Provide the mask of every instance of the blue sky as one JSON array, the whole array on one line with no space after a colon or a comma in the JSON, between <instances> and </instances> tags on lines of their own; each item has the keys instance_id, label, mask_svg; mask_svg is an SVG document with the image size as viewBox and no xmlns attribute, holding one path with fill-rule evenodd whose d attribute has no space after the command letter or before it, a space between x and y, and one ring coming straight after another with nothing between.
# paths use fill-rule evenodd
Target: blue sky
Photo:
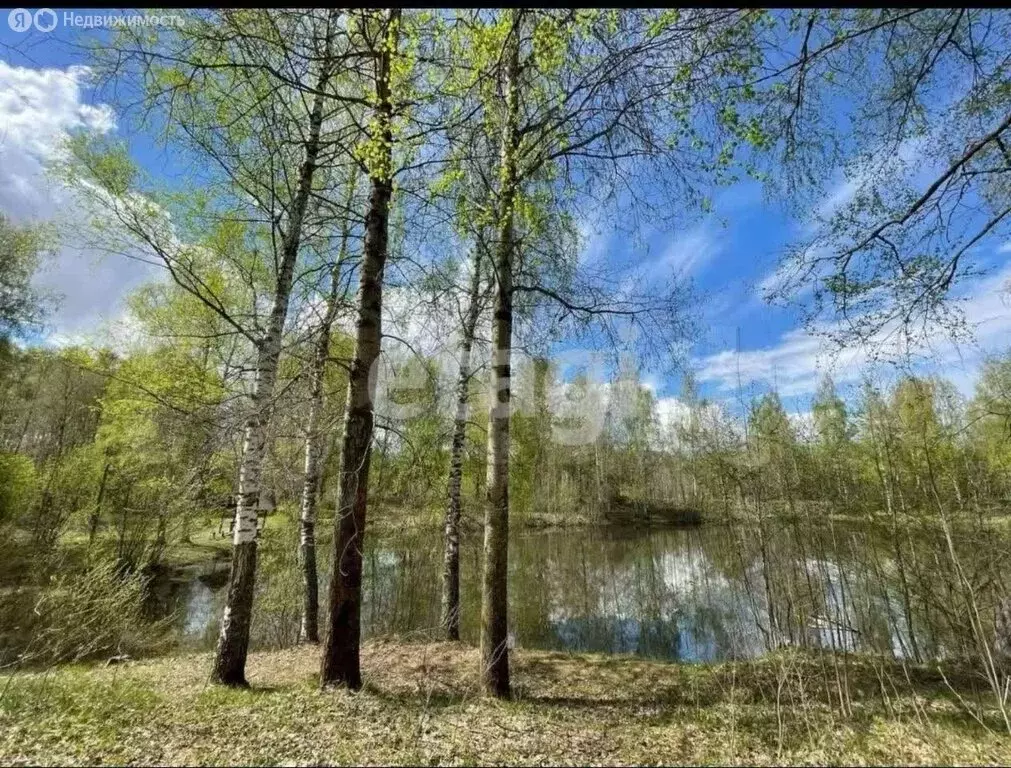
<instances>
[{"instance_id":1,"label":"blue sky","mask_svg":"<svg viewBox=\"0 0 1011 768\"><path fill-rule=\"evenodd\" d=\"M615 264L646 264L691 280L700 294L703 335L691 352L692 365L703 395L733 403L738 367L746 393L777 387L790 411L805 412L821 372L828 370L843 387L856 383L867 356L857 349L833 360L824 342L801 329L798 309L768 305L762 300L760 286L772 277L781 251L804 233L805 222L792 217L780 202L765 200L760 184L749 180L714 192L714 214L687 216L668 230L650 235L639 245L605 223L586 227L588 250ZM0 12L0 206L17 220L74 215L65 195L45 178L43 167L65 132L84 128L125 137L137 162L157 181L171 185L173 157L104 103L79 65L86 59L80 43L106 34L98 29L83 33L63 27L63 11L58 9L59 27L50 33L12 31L7 23L8 11ZM54 316L50 342L73 340L118 317L123 295L153 276L150 270L124 259L104 258L70 241L40 281L68 298ZM977 259L991 268L991 274L962 288L970 322L980 323L979 344L954 348L938 337L933 369L948 376L968 395L982 354L1003 349L1011 327L1011 307L1004 302L1003 289L1011 246L998 240L981 243ZM681 386L677 376L647 375L658 396L671 402ZM853 189L842 178L827 187L823 205L843 202ZM735 354L735 340L739 332L741 354ZM90 9L79 13L104 13Z\"/></svg>"}]
</instances>

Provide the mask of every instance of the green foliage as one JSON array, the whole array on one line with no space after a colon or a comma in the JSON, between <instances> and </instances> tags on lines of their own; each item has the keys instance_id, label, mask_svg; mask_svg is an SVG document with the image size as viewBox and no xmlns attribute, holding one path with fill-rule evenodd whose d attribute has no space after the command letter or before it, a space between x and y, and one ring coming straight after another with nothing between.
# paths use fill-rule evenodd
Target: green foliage
<instances>
[{"instance_id":1,"label":"green foliage","mask_svg":"<svg viewBox=\"0 0 1011 768\"><path fill-rule=\"evenodd\" d=\"M252 633L262 647L273 648L283 648L295 646L298 642L299 619L302 606L302 593L301 572L297 565L298 532L287 510L275 510L274 514L280 524L265 526L260 535L259 548L263 553L258 562L257 597ZM318 545L318 551L323 555L328 549Z\"/></svg>"},{"instance_id":2,"label":"green foliage","mask_svg":"<svg viewBox=\"0 0 1011 768\"><path fill-rule=\"evenodd\" d=\"M0 344L6 344L10 337L18 337L38 327L45 310L45 298L31 284L32 279L39 267L43 257L52 247L49 236L40 228L20 227L13 224L4 214L0 213Z\"/></svg>"},{"instance_id":3,"label":"green foliage","mask_svg":"<svg viewBox=\"0 0 1011 768\"><path fill-rule=\"evenodd\" d=\"M447 437L450 429L449 420L439 407L438 372L435 360L423 360L412 357L401 365L394 365L390 372L398 386L387 391L390 403L387 409L393 413L392 430L386 431L377 439L378 459L370 478L375 484L375 493L381 504L390 502L403 508L418 511L430 510L434 515L441 511L444 503L448 465Z\"/></svg>"},{"instance_id":4,"label":"green foliage","mask_svg":"<svg viewBox=\"0 0 1011 768\"><path fill-rule=\"evenodd\" d=\"M36 500L39 492L39 480L35 465L29 457L19 453L0 453L0 529L25 515L28 509L32 507Z\"/></svg>"},{"instance_id":5,"label":"green foliage","mask_svg":"<svg viewBox=\"0 0 1011 768\"><path fill-rule=\"evenodd\" d=\"M845 403L838 395L831 378L826 377L820 384L812 405L812 412L816 434L822 446L830 451L841 448L849 439L851 430Z\"/></svg>"}]
</instances>

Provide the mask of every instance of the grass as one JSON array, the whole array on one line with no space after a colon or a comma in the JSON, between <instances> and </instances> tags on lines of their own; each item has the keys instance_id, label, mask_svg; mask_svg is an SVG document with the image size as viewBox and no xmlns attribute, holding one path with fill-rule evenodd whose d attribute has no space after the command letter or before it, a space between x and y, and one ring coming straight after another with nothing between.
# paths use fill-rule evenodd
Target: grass
<instances>
[{"instance_id":1,"label":"grass","mask_svg":"<svg viewBox=\"0 0 1011 768\"><path fill-rule=\"evenodd\" d=\"M630 658L517 650L512 654L515 697L509 701L486 700L477 694L478 651L462 645L372 641L363 648L366 688L357 693L316 688L319 650L311 647L251 654L247 668L251 690L227 690L207 684L210 655L196 654L137 661L108 667L76 665L0 679L0 761L5 764L120 763L159 764L440 764L905 763L1011 763L1011 740L986 708L969 715L940 675L926 668L910 668L909 674L866 658L847 659L849 713L841 710L832 657L789 652L754 661L704 666L668 664ZM947 680L965 702L973 702L973 677L946 672Z\"/></svg>"}]
</instances>

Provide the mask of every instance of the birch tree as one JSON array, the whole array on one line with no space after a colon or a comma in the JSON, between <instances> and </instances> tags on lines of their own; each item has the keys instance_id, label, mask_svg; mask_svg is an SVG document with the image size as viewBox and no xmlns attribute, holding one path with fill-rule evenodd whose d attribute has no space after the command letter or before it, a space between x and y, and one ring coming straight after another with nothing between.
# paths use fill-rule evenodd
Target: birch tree
<instances>
[{"instance_id":1,"label":"birch tree","mask_svg":"<svg viewBox=\"0 0 1011 768\"><path fill-rule=\"evenodd\" d=\"M621 317L632 323L655 319L677 305L676 297L658 292L629 296L586 285L582 296L567 296L539 282L536 268L526 283L515 282L522 245L515 227L529 208L530 185L539 182L590 203L595 194L614 199L619 190L635 201L638 211L654 210L652 203L674 199L692 200L693 174L711 169L690 115L709 78L716 79L749 38L735 11L652 14L648 12L548 11L514 9L476 19L477 50L487 52L482 64L488 71L483 98L491 126L495 126L499 160L495 188L496 236L491 267L494 275L492 376L488 436L488 499L485 522L481 657L484 689L495 696L509 695L507 596L510 379L514 300L520 294L535 294L554 302L563 314L587 322ZM641 185L651 180L649 195Z\"/></svg>"},{"instance_id":2,"label":"birch tree","mask_svg":"<svg viewBox=\"0 0 1011 768\"><path fill-rule=\"evenodd\" d=\"M211 679L227 685L244 685L255 579L259 498L270 415L282 344L306 221L322 182L316 176L321 166L329 166L341 145L338 138L322 132L334 102L332 82L339 63L340 18L336 11L305 16L259 11L225 12L208 18L196 13L185 27L153 39L128 29L110 50L104 66L119 76L136 70L148 114L159 113L166 122L168 135L196 163L209 163L219 200L196 199L196 216L213 223L212 234L198 245L188 244L164 208L136 189L136 173L121 159L78 146L79 191L112 210L117 224L130 242L123 247L135 253L138 246L164 268L178 284L220 315L252 348L252 371L238 476L231 570ZM252 311L237 312L224 304L207 272L207 266L222 258L248 275ZM265 283L268 298L266 317L259 318L259 287ZM263 281L265 267L273 278Z\"/></svg>"},{"instance_id":3,"label":"birch tree","mask_svg":"<svg viewBox=\"0 0 1011 768\"><path fill-rule=\"evenodd\" d=\"M318 583L315 528L321 472L322 445L321 422L324 400L324 384L328 362L330 358L332 330L342 305L343 293L343 269L348 258L348 249L351 232L350 210L355 198L357 175L356 171L348 182L347 213L339 238L338 254L330 270L330 284L316 338L310 365L309 403L304 448L304 474L300 505L299 561L302 570L304 594L300 632L300 637L304 642L319 643L318 618Z\"/></svg>"},{"instance_id":4,"label":"birch tree","mask_svg":"<svg viewBox=\"0 0 1011 768\"><path fill-rule=\"evenodd\" d=\"M321 684L342 684L354 689L362 685L360 659L362 554L366 526L378 359L382 342L383 286L399 260L390 260L391 210L406 211L408 200L421 200L419 207L411 209L413 235L422 230L428 206L419 189L446 162L445 137L468 119L468 112L455 108L457 101L449 96L447 85L454 71L454 63L446 54L444 39L448 20L441 14L426 11L405 13L396 10L357 12L352 28L359 56L361 87L367 107L361 139L354 154L370 182L365 218L364 251L359 270L355 348L351 368L340 464L333 565L329 588L329 619L321 668Z\"/></svg>"},{"instance_id":5,"label":"birch tree","mask_svg":"<svg viewBox=\"0 0 1011 768\"><path fill-rule=\"evenodd\" d=\"M465 301L465 313L462 319L458 377L456 387L456 402L449 461L450 466L447 487L447 506L444 525L444 549L441 604L441 622L449 640L460 640L460 577L459 546L464 449L469 411L470 384L473 374L471 359L477 326L484 302L483 281L483 244L476 245L470 267L471 274Z\"/></svg>"}]
</instances>

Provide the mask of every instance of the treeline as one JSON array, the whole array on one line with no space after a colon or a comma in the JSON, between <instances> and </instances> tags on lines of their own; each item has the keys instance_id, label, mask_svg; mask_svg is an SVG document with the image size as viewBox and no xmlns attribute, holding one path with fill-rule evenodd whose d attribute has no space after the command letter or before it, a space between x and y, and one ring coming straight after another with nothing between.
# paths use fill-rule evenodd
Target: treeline
<instances>
[{"instance_id":1,"label":"treeline","mask_svg":"<svg viewBox=\"0 0 1011 768\"><path fill-rule=\"evenodd\" d=\"M775 391L752 401L745 424L736 422L719 409L705 406L689 407L685 427L678 432L690 485L682 493L700 496L706 504L758 513L764 509L795 514L815 504L821 513L883 514L929 518L1004 511L1008 496L1008 385L1011 380L1011 361L1005 356L990 358L982 365L972 398L967 400L951 383L936 375L905 375L886 385L866 379L854 388L848 404L838 394L830 378L824 379L811 402L811 411L790 416Z\"/></svg>"},{"instance_id":2,"label":"treeline","mask_svg":"<svg viewBox=\"0 0 1011 768\"><path fill-rule=\"evenodd\" d=\"M560 381L548 360L536 359L518 369L516 380L522 406L513 411L510 492L518 525L606 522L615 505L637 504L701 510L709 520L754 515L841 514L917 517L989 515L1002 512L1010 497L1011 359L997 356L984 363L971 400L941 377L907 375L886 386L865 380L845 402L827 377L803 414L789 414L775 391L752 399L744 419L686 389L674 409L659 413L655 394L633 377L614 382ZM74 347L7 349L0 375L3 408L0 420L4 496L0 519L30 537L35 553L51 550L66 536L115 541L116 556L131 569L159 560L166 546L212 528L219 537L228 534L239 458L233 399L217 367L199 367L173 343L125 354ZM405 418L395 413L376 439L370 495L384 512L380 527L441 523L452 465L451 382L432 360L404 402L414 406ZM303 492L305 417L312 387L292 361L271 427L260 508L297 515ZM479 526L487 473L482 424L468 422L460 460L460 505L467 529ZM345 373L336 367L325 383L327 407L319 420L329 442L323 446L318 496L333 498ZM488 398L486 375L469 381L469 400L478 413Z\"/></svg>"}]
</instances>

